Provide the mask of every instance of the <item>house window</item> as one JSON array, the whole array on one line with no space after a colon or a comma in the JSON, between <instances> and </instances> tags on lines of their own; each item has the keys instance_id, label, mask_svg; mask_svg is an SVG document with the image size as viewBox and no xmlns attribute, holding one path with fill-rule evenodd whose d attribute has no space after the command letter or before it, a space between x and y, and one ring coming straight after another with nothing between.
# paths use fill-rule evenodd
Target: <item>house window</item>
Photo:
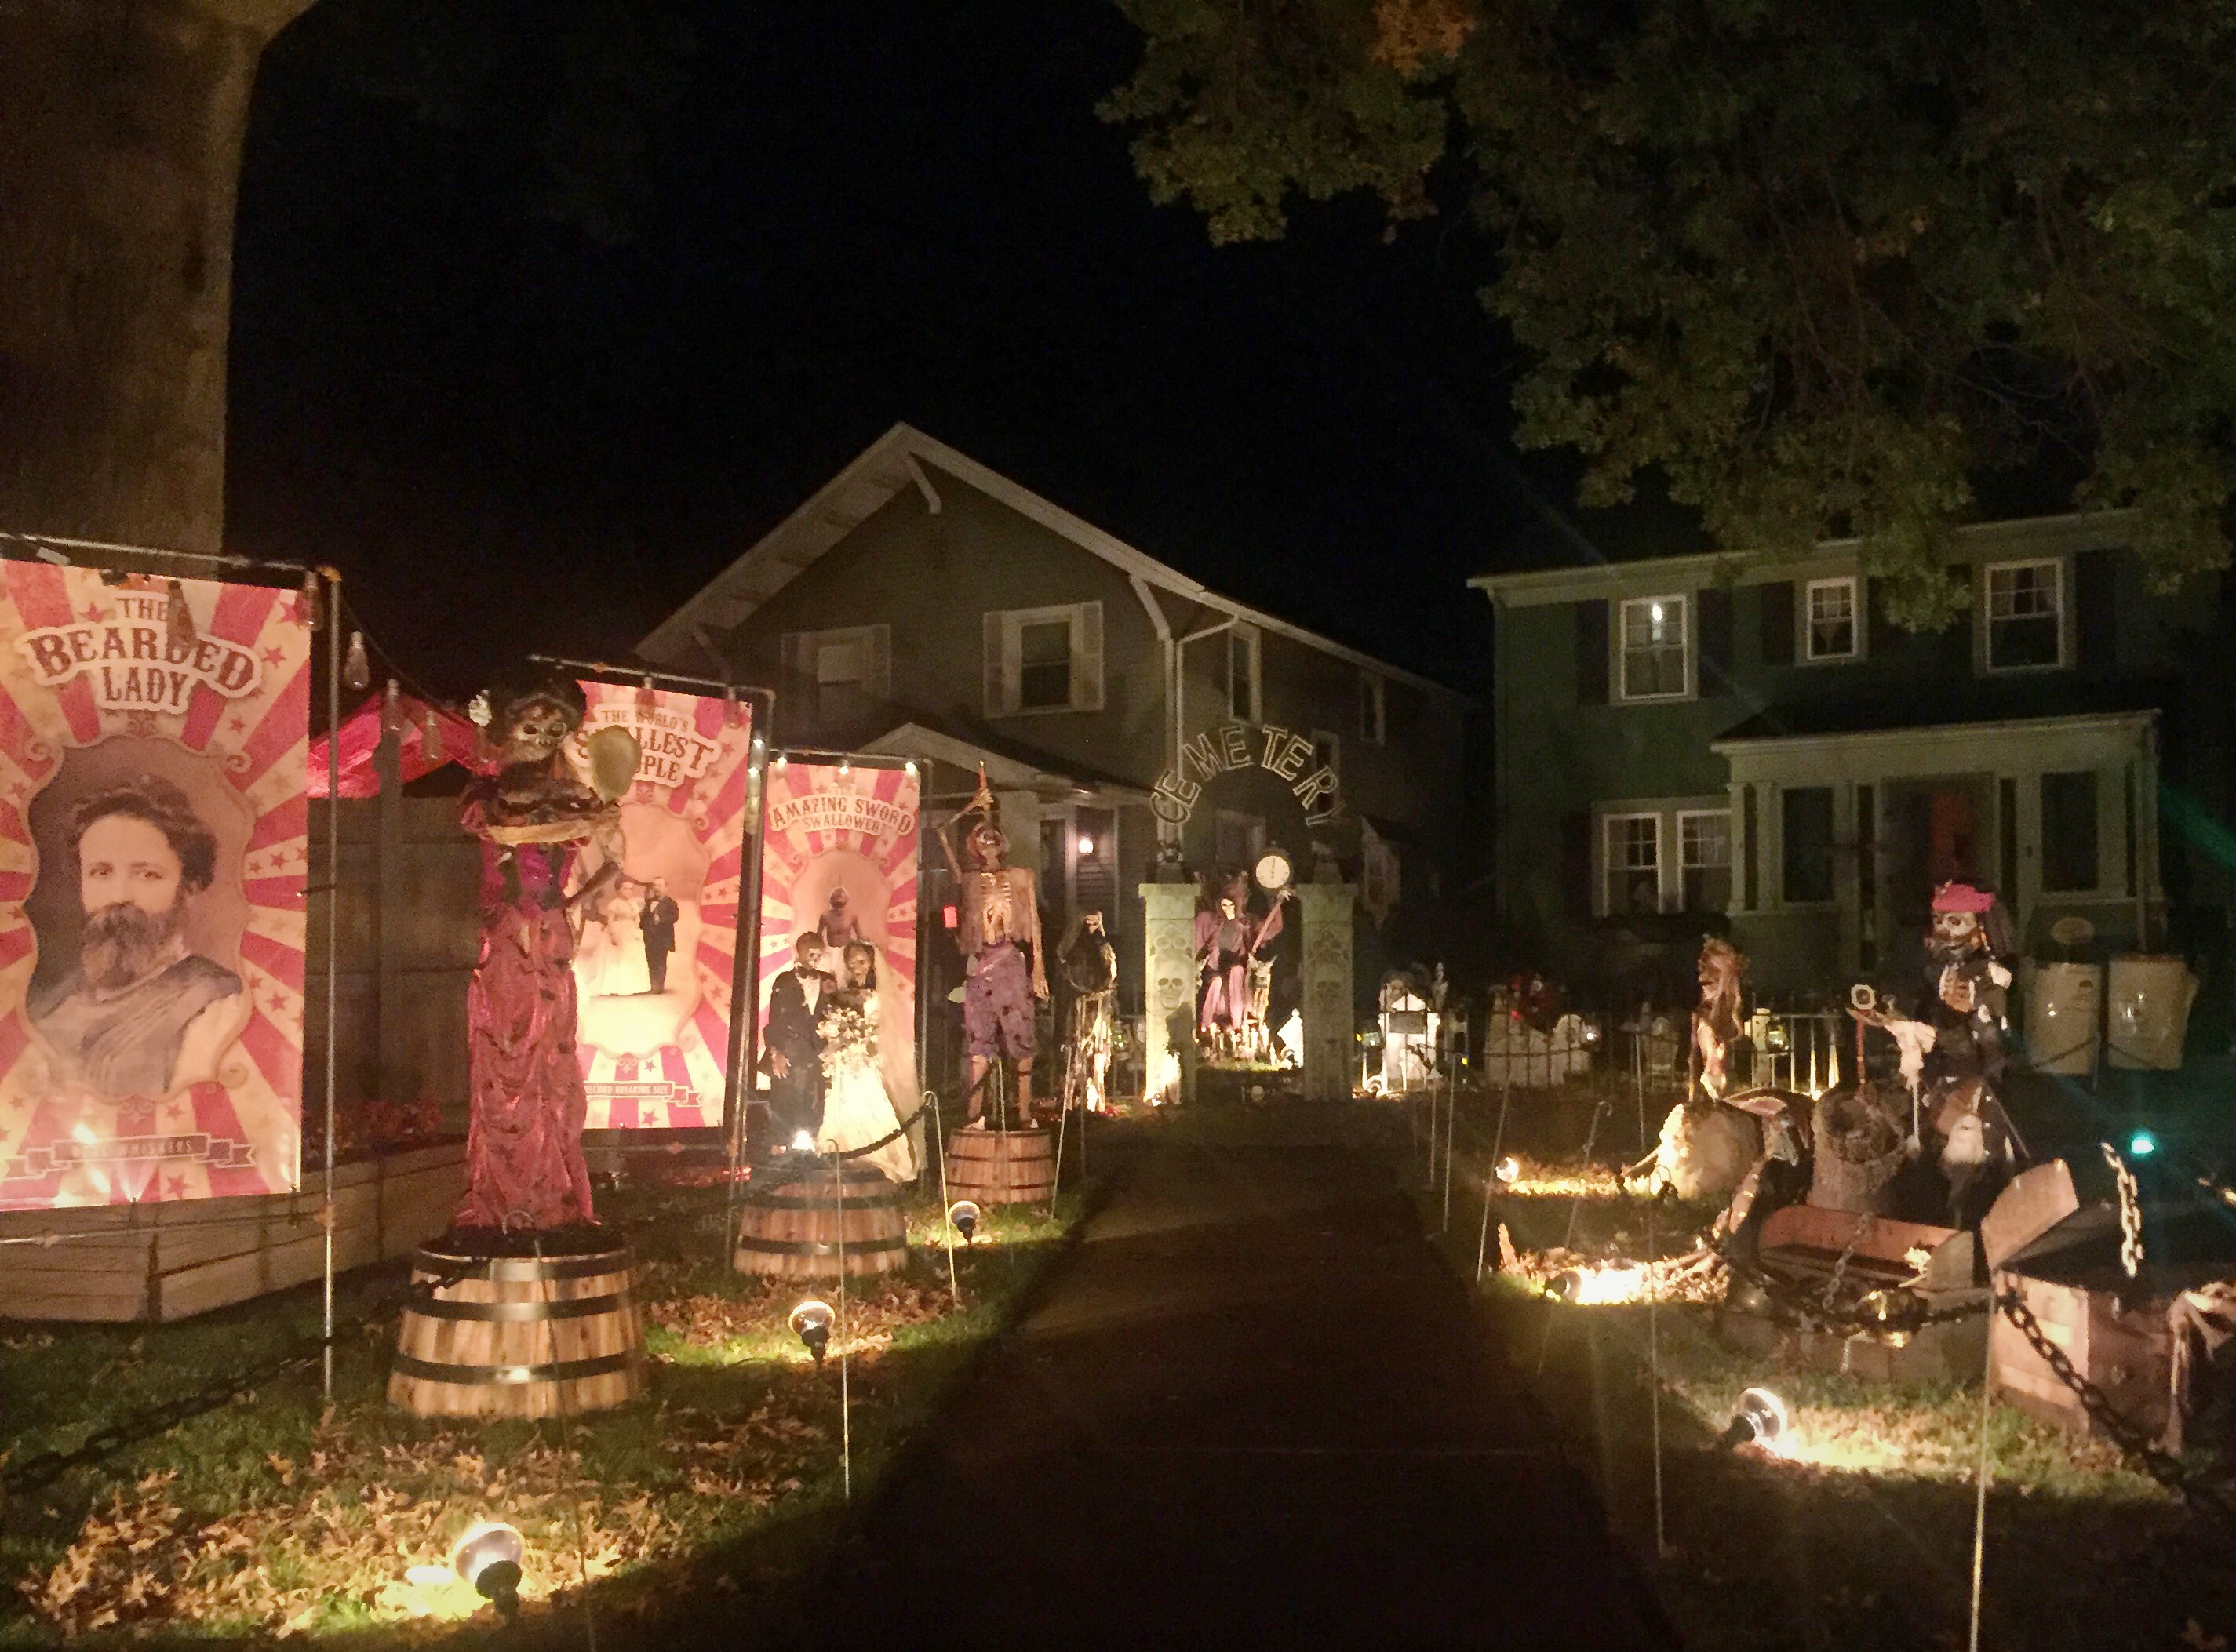
<instances>
[{"instance_id":1,"label":"house window","mask_svg":"<svg viewBox=\"0 0 2236 1652\"><path fill-rule=\"evenodd\" d=\"M2062 564L2054 560L1991 565L1986 569L1986 616L1985 665L1990 671L2053 667L2063 665Z\"/></svg>"},{"instance_id":2,"label":"house window","mask_svg":"<svg viewBox=\"0 0 2236 1652\"><path fill-rule=\"evenodd\" d=\"M890 626L875 626L786 634L785 642L792 677L812 727L826 728L854 725L866 719L890 694Z\"/></svg>"},{"instance_id":3,"label":"house window","mask_svg":"<svg viewBox=\"0 0 2236 1652\"><path fill-rule=\"evenodd\" d=\"M1371 672L1362 672L1359 678L1360 696L1360 731L1362 738L1366 744L1378 746L1384 744L1386 738L1387 711L1386 682L1382 677Z\"/></svg>"},{"instance_id":4,"label":"house window","mask_svg":"<svg viewBox=\"0 0 2236 1652\"><path fill-rule=\"evenodd\" d=\"M985 700L989 717L1050 711L1100 710L1103 703L1102 604L1097 601L1028 610L989 612L984 617Z\"/></svg>"},{"instance_id":5,"label":"house window","mask_svg":"<svg viewBox=\"0 0 2236 1652\"><path fill-rule=\"evenodd\" d=\"M1626 701L1684 698L1690 691L1688 599L1681 594L1625 600L1621 606L1619 650L1619 697Z\"/></svg>"},{"instance_id":6,"label":"house window","mask_svg":"<svg viewBox=\"0 0 2236 1652\"><path fill-rule=\"evenodd\" d=\"M1719 913L1729 909L1732 894L1732 821L1729 810L1680 812L1678 818L1683 910L1693 913Z\"/></svg>"},{"instance_id":7,"label":"house window","mask_svg":"<svg viewBox=\"0 0 2236 1652\"><path fill-rule=\"evenodd\" d=\"M1227 633L1228 712L1233 719L1253 724L1261 721L1260 638L1254 627L1236 625Z\"/></svg>"},{"instance_id":8,"label":"house window","mask_svg":"<svg viewBox=\"0 0 2236 1652\"><path fill-rule=\"evenodd\" d=\"M1603 901L1608 914L1620 917L1660 911L1661 817L1658 814L1608 815L1603 820L1604 865Z\"/></svg>"},{"instance_id":9,"label":"house window","mask_svg":"<svg viewBox=\"0 0 2236 1652\"><path fill-rule=\"evenodd\" d=\"M1812 662L1849 660L1861 656L1858 579L1853 576L1810 580L1804 588L1806 608L1805 658Z\"/></svg>"},{"instance_id":10,"label":"house window","mask_svg":"<svg viewBox=\"0 0 2236 1652\"><path fill-rule=\"evenodd\" d=\"M2041 779L2042 888L2048 893L2088 893L2099 888L2098 777L2095 770L2043 774Z\"/></svg>"},{"instance_id":11,"label":"house window","mask_svg":"<svg viewBox=\"0 0 2236 1652\"><path fill-rule=\"evenodd\" d=\"M1830 903L1833 899L1833 796L1830 787L1789 788L1781 793L1783 837L1783 899L1789 905Z\"/></svg>"}]
</instances>

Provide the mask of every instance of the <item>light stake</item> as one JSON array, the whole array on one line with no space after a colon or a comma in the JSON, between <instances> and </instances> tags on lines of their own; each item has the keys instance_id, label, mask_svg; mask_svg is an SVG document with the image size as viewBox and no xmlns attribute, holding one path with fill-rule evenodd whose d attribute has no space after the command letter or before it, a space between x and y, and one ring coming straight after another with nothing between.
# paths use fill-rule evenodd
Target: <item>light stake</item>
<instances>
[{"instance_id":1,"label":"light stake","mask_svg":"<svg viewBox=\"0 0 2236 1652\"><path fill-rule=\"evenodd\" d=\"M831 1307L819 1300L811 1299L799 1303L789 1316L790 1327L811 1354L819 1371L825 1360L834 1315Z\"/></svg>"},{"instance_id":2,"label":"light stake","mask_svg":"<svg viewBox=\"0 0 2236 1652\"><path fill-rule=\"evenodd\" d=\"M952 1204L948 1212L948 1218L954 1227L963 1237L967 1245L973 1242L976 1229L980 1218L980 1211L976 1203L969 1200L960 1200Z\"/></svg>"},{"instance_id":3,"label":"light stake","mask_svg":"<svg viewBox=\"0 0 2236 1652\"><path fill-rule=\"evenodd\" d=\"M453 1549L450 1565L456 1575L495 1604L501 1615L510 1621L517 1616L525 1550L524 1538L516 1528L501 1521L481 1521L468 1528Z\"/></svg>"},{"instance_id":4,"label":"light stake","mask_svg":"<svg viewBox=\"0 0 2236 1652\"><path fill-rule=\"evenodd\" d=\"M1730 1450L1745 1444L1758 1443L1773 1450L1791 1430L1789 1411L1781 1399L1767 1388L1752 1387L1743 1392L1731 1423L1718 1441L1719 1449Z\"/></svg>"}]
</instances>

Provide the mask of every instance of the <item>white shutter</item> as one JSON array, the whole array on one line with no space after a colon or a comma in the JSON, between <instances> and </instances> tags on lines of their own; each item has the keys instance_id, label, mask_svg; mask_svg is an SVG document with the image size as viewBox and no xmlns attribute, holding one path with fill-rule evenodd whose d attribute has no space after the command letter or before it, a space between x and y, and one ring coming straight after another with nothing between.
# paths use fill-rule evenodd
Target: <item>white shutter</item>
<instances>
[{"instance_id":1,"label":"white shutter","mask_svg":"<svg viewBox=\"0 0 2236 1652\"><path fill-rule=\"evenodd\" d=\"M1104 706L1102 605L1098 600L1078 605L1073 621L1070 706L1076 711L1101 711Z\"/></svg>"},{"instance_id":2,"label":"white shutter","mask_svg":"<svg viewBox=\"0 0 2236 1652\"><path fill-rule=\"evenodd\" d=\"M882 705L891 698L891 626L888 624L880 623L869 628L864 685L870 699Z\"/></svg>"},{"instance_id":3,"label":"white shutter","mask_svg":"<svg viewBox=\"0 0 2236 1652\"><path fill-rule=\"evenodd\" d=\"M983 714L990 719L1004 715L1003 639L1003 616L997 611L985 611L983 619Z\"/></svg>"}]
</instances>

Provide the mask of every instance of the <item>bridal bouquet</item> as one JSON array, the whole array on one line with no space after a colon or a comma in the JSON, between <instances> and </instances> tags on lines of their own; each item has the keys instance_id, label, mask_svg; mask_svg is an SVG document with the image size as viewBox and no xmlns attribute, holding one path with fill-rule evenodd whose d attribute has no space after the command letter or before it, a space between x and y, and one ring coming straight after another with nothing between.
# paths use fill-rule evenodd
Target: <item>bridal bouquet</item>
<instances>
[{"instance_id":1,"label":"bridal bouquet","mask_svg":"<svg viewBox=\"0 0 2236 1652\"><path fill-rule=\"evenodd\" d=\"M822 1059L826 1075L835 1074L842 1065L867 1063L874 1059L876 1052L876 1024L866 1006L838 1005L831 1007L818 1024L824 1045Z\"/></svg>"}]
</instances>

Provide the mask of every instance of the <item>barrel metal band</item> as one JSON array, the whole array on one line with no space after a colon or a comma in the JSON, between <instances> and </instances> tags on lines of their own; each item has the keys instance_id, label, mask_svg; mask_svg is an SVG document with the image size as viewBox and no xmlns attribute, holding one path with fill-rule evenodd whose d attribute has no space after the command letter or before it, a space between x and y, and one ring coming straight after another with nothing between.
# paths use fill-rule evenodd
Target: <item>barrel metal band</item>
<instances>
[{"instance_id":1,"label":"barrel metal band","mask_svg":"<svg viewBox=\"0 0 2236 1652\"><path fill-rule=\"evenodd\" d=\"M575 1319L626 1310L631 1299L625 1294L543 1301L489 1302L436 1298L412 1304L408 1312L419 1317L450 1321L525 1322Z\"/></svg>"},{"instance_id":2,"label":"barrel metal band","mask_svg":"<svg viewBox=\"0 0 2236 1652\"><path fill-rule=\"evenodd\" d=\"M399 1352L394 1358L393 1369L397 1373L424 1380L460 1385L510 1384L574 1380L628 1371L641 1357L633 1350L586 1359L536 1365L473 1365L431 1363Z\"/></svg>"},{"instance_id":3,"label":"barrel metal band","mask_svg":"<svg viewBox=\"0 0 2236 1652\"><path fill-rule=\"evenodd\" d=\"M793 1184L767 1190L759 1197L749 1196L748 1202L764 1208L790 1210L832 1210L843 1205L850 1209L878 1210L898 1210L902 1202L898 1188L881 1193L857 1196L850 1193L841 1201L829 1185L802 1190L799 1184ZM786 1196L804 1190L806 1196Z\"/></svg>"},{"instance_id":4,"label":"barrel metal band","mask_svg":"<svg viewBox=\"0 0 2236 1652\"><path fill-rule=\"evenodd\" d=\"M772 1239L751 1235L740 1235L736 1244L740 1250L770 1255L819 1256L835 1256L840 1254L870 1255L906 1255L906 1239L849 1241L843 1246L811 1241Z\"/></svg>"},{"instance_id":5,"label":"barrel metal band","mask_svg":"<svg viewBox=\"0 0 2236 1652\"><path fill-rule=\"evenodd\" d=\"M420 1271L445 1274L463 1272L464 1278L509 1282L628 1274L632 1264L632 1255L625 1249L588 1255L536 1257L473 1257L422 1249L414 1258Z\"/></svg>"}]
</instances>

